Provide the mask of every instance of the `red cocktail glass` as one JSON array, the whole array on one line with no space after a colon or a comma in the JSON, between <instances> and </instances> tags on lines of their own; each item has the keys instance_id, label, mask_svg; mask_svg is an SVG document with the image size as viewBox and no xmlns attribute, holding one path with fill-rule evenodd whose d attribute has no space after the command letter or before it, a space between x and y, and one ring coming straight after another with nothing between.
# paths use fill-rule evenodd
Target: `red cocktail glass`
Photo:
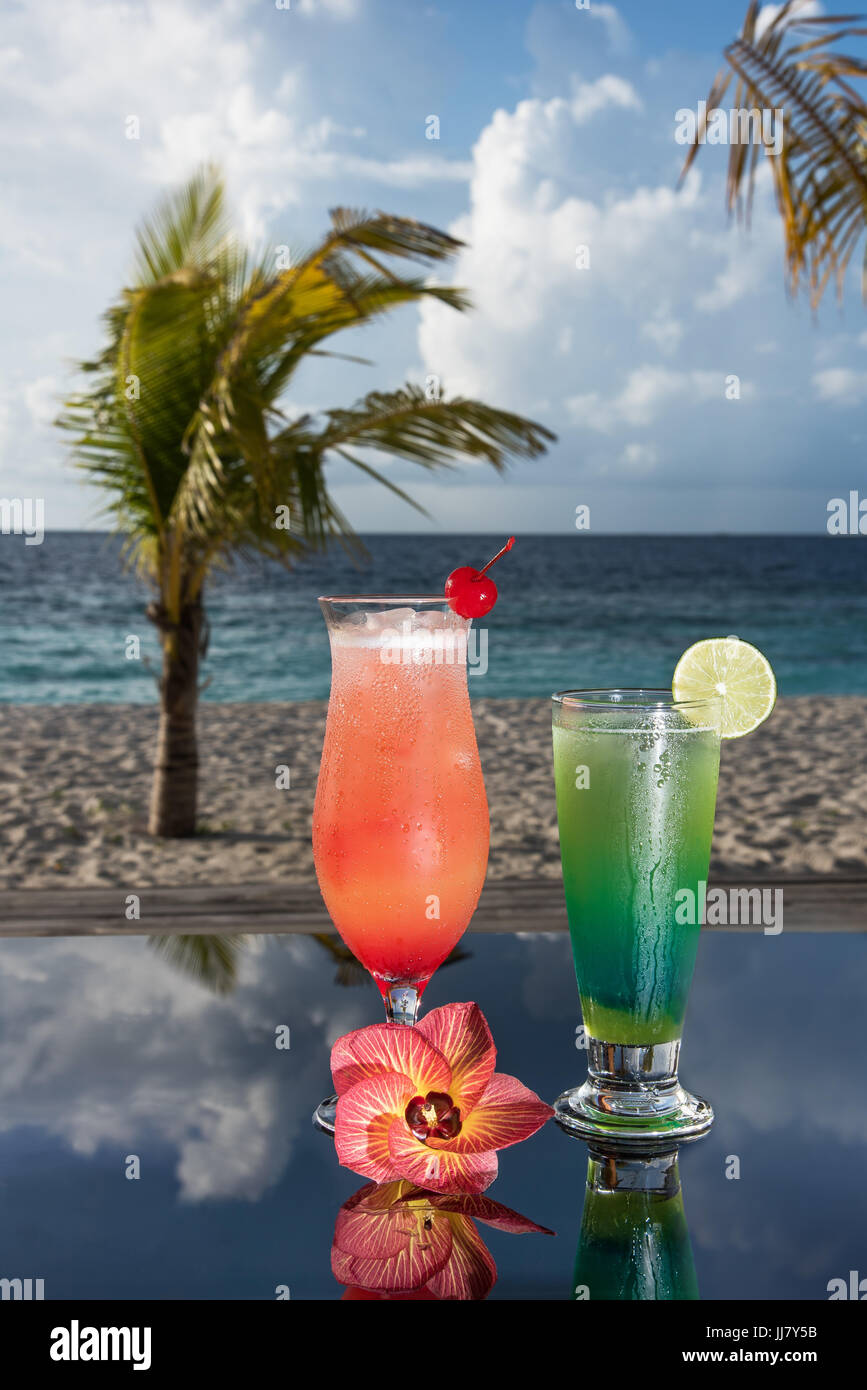
<instances>
[{"instance_id":1,"label":"red cocktail glass","mask_svg":"<svg viewBox=\"0 0 867 1390\"><path fill-rule=\"evenodd\" d=\"M314 862L323 899L340 936L377 981L391 1025L413 1025L426 984L465 931L476 907L487 868L490 820L467 688L467 652L471 621L456 614L443 596L373 596L327 596L319 599L331 642L332 686L313 819ZM315 1119L322 1128L333 1128L333 1098L318 1108Z\"/></svg>"}]
</instances>

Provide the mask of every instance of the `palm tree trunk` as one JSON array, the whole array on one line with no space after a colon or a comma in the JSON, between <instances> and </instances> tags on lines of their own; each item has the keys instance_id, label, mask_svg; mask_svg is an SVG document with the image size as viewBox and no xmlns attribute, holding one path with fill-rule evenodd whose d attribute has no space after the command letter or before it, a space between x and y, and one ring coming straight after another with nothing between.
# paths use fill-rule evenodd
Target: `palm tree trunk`
<instances>
[{"instance_id":1,"label":"palm tree trunk","mask_svg":"<svg viewBox=\"0 0 867 1390\"><path fill-rule=\"evenodd\" d=\"M148 831L153 835L165 837L188 837L195 834L196 820L198 764L196 729L199 660L202 650L205 621L201 603L184 604L178 624L171 623L161 605L154 603L148 606L148 616L159 629L163 652L162 676L159 684L161 708Z\"/></svg>"}]
</instances>

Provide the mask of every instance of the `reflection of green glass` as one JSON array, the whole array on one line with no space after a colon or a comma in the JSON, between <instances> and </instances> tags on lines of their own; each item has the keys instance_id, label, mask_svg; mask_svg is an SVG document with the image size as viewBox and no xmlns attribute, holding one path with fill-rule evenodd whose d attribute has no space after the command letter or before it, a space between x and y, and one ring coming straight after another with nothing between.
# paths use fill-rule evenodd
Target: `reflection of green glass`
<instances>
[{"instance_id":1,"label":"reflection of green glass","mask_svg":"<svg viewBox=\"0 0 867 1390\"><path fill-rule=\"evenodd\" d=\"M696 895L707 874L714 815L719 756L719 734L673 710L622 708L610 702L601 709L564 702L554 709L554 763L565 895L584 1020L589 1035L609 1043L643 1046L679 1040L697 950L701 902L697 901L693 924L677 922L678 891L686 888Z\"/></svg>"},{"instance_id":2,"label":"reflection of green glass","mask_svg":"<svg viewBox=\"0 0 867 1390\"><path fill-rule=\"evenodd\" d=\"M699 1295L682 1198L676 1151L653 1159L627 1158L591 1153L588 1168L587 1188L571 1295L574 1300L696 1300Z\"/></svg>"}]
</instances>

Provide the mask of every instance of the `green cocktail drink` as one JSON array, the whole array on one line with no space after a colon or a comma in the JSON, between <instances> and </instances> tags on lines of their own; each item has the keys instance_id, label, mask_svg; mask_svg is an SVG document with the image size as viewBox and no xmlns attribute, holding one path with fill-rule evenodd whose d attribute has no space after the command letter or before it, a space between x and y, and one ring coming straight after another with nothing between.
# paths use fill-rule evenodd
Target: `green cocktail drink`
<instances>
[{"instance_id":1,"label":"green cocktail drink","mask_svg":"<svg viewBox=\"0 0 867 1390\"><path fill-rule=\"evenodd\" d=\"M603 1086L567 1093L580 1113L567 1106L560 1118L583 1133L634 1129L636 1135L708 1128L711 1111L679 1088L676 1072L680 1038L697 949L713 826L720 747L717 706L713 700L676 703L667 691L566 692L554 697L554 765L565 896L584 1022L588 1035L590 1078Z\"/></svg>"},{"instance_id":2,"label":"green cocktail drink","mask_svg":"<svg viewBox=\"0 0 867 1390\"><path fill-rule=\"evenodd\" d=\"M561 709L554 730L554 764L565 895L585 1025L594 1037L628 1045L671 1041L680 1037L698 943L700 902L692 922L677 923L677 892L685 887L697 893L707 877L719 763L719 738L715 730L689 724L682 714L668 727L637 727L634 710L606 716L605 723Z\"/></svg>"},{"instance_id":3,"label":"green cocktail drink","mask_svg":"<svg viewBox=\"0 0 867 1390\"><path fill-rule=\"evenodd\" d=\"M572 1287L572 1300L696 1300L699 1294L684 1208L676 1151L651 1159L630 1159L622 1155L594 1153L589 1160L586 1192Z\"/></svg>"}]
</instances>

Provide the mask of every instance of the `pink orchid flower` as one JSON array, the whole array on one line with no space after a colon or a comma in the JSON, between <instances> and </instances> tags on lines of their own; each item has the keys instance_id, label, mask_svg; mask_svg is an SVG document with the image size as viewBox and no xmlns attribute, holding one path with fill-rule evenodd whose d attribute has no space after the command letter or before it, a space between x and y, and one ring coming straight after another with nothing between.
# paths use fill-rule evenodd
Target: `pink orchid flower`
<instances>
[{"instance_id":1,"label":"pink orchid flower","mask_svg":"<svg viewBox=\"0 0 867 1390\"><path fill-rule=\"evenodd\" d=\"M477 1300L485 1298L496 1281L496 1265L474 1222L478 1221L511 1233L554 1233L483 1195L448 1195L426 1192L405 1181L382 1185L368 1184L353 1195L340 1209L335 1228L331 1260L334 1278L348 1286L343 1298Z\"/></svg>"},{"instance_id":2,"label":"pink orchid flower","mask_svg":"<svg viewBox=\"0 0 867 1390\"><path fill-rule=\"evenodd\" d=\"M475 1003L460 1003L434 1009L414 1027L380 1024L357 1030L337 1040L332 1050L331 1067L337 1096L335 1143L340 1163L379 1183L405 1179L427 1190L444 1193L482 1193L499 1171L496 1151L530 1137L553 1115L552 1109L514 1077L495 1073L496 1051L487 1021Z\"/></svg>"}]
</instances>

